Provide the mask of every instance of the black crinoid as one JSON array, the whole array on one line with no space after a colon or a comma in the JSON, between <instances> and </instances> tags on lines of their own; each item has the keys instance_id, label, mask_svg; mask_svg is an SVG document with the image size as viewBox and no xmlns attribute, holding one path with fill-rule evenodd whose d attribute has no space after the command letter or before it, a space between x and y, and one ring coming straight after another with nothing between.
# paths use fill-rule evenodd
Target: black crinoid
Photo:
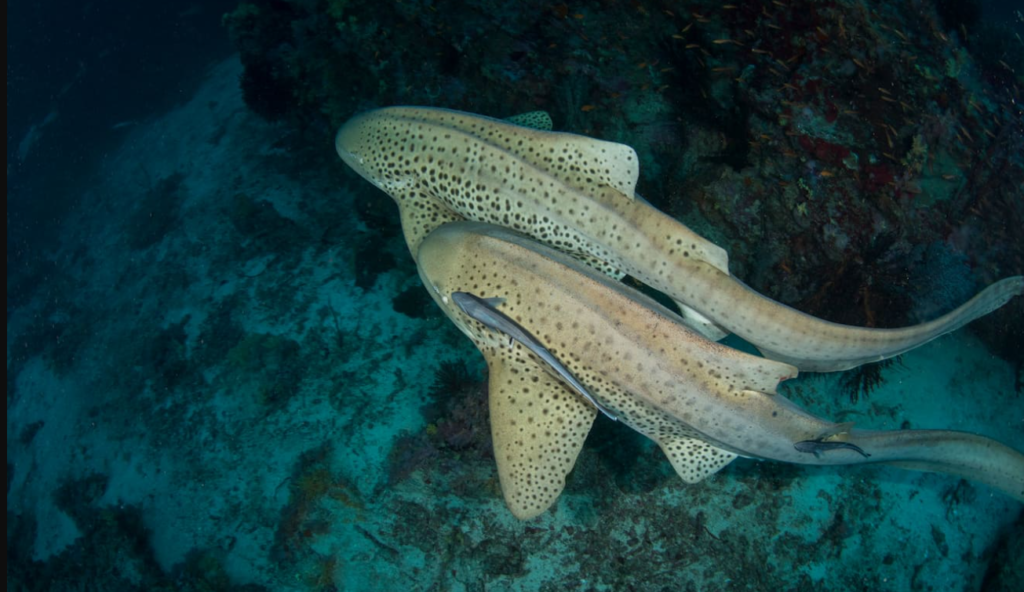
<instances>
[{"instance_id":1,"label":"black crinoid","mask_svg":"<svg viewBox=\"0 0 1024 592\"><path fill-rule=\"evenodd\" d=\"M432 400L420 410L432 428L427 428L432 445L437 449L456 451L462 454L470 454L477 458L484 458L491 454L490 431L488 415L488 401L486 383L461 360L443 362L435 375L435 380L429 391Z\"/></svg>"},{"instance_id":2,"label":"black crinoid","mask_svg":"<svg viewBox=\"0 0 1024 592\"><path fill-rule=\"evenodd\" d=\"M463 359L446 361L441 363L435 375L434 380L429 390L429 394L435 399L442 399L453 396L470 386L474 386L479 381Z\"/></svg>"},{"instance_id":3,"label":"black crinoid","mask_svg":"<svg viewBox=\"0 0 1024 592\"><path fill-rule=\"evenodd\" d=\"M470 368L464 360L458 359L441 362L427 391L427 399L421 409L422 414L428 423L433 423L450 414L453 408L471 393L476 393L481 385L480 378Z\"/></svg>"},{"instance_id":4,"label":"black crinoid","mask_svg":"<svg viewBox=\"0 0 1024 592\"><path fill-rule=\"evenodd\" d=\"M852 403L856 404L862 394L866 397L885 381L882 371L901 359L901 355L874 363L862 365L845 372L839 381L843 391L848 394Z\"/></svg>"}]
</instances>

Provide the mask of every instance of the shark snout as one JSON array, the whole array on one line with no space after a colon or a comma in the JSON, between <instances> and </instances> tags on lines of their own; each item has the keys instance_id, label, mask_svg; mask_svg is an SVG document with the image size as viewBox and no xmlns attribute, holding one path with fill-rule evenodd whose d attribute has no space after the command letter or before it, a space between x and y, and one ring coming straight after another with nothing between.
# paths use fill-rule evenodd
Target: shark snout
<instances>
[{"instance_id":1,"label":"shark snout","mask_svg":"<svg viewBox=\"0 0 1024 592\"><path fill-rule=\"evenodd\" d=\"M366 137L366 118L364 113L353 117L340 127L335 137L335 150L345 163L365 177L363 164L365 160L360 156L362 139Z\"/></svg>"}]
</instances>

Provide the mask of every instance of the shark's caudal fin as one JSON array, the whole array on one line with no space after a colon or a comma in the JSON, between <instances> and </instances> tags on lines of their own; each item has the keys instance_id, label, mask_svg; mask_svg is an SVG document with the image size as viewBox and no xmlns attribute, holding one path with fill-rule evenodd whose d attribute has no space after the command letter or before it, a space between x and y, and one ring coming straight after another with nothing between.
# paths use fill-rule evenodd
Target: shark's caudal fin
<instances>
[{"instance_id":1,"label":"shark's caudal fin","mask_svg":"<svg viewBox=\"0 0 1024 592\"><path fill-rule=\"evenodd\" d=\"M522 346L517 344L513 347L481 348L489 366L489 406L493 446L502 490L508 508L518 519L529 519L542 513L554 503L564 487L566 476L573 467L597 413L594 407L551 376Z\"/></svg>"}]
</instances>

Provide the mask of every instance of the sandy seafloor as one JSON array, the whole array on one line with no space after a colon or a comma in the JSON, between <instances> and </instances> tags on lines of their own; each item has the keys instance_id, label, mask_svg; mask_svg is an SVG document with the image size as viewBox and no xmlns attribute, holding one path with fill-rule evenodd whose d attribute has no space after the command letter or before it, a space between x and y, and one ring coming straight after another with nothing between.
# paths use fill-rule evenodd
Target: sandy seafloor
<instances>
[{"instance_id":1,"label":"sandy seafloor","mask_svg":"<svg viewBox=\"0 0 1024 592\"><path fill-rule=\"evenodd\" d=\"M440 362L466 358L480 372L480 356L436 310L421 320L392 310L393 297L419 282L400 236L391 241L398 267L382 274L368 291L355 287L352 251L360 234L371 231L355 222L353 188L362 181L346 171L330 145L296 148L303 139L246 111L238 90L239 63L230 59L216 66L195 97L170 113L129 130L122 146L84 186L81 208L64 223L62 247L48 255L54 267L33 299L13 312L7 331L8 372L17 371L13 397L9 378L7 429L9 475L8 512L35 520L32 558L45 561L75 545L81 532L54 500L58 487L98 474L107 479L90 503L96 510L138 506L157 562L167 571L197 548L215 555L232 581L283 590L698 590L810 589L974 590L980 588L992 546L1017 521L1022 505L981 485L961 485L956 478L878 467L808 469L739 459L707 482L689 486L674 477L657 449L640 447L636 463L658 476L634 488L615 470L600 439L625 428L600 421L556 507L536 520L518 523L501 502L492 462L469 458L457 473L419 470L399 481L389 478L388 456L400 433L423 433L426 421L420 411ZM839 375L803 377L786 384L781 392L820 415L870 428L943 428L976 431L1024 450L1024 398L1014 394L1014 370L963 330L923 346L884 371L885 383L855 403L838 388ZM215 314L230 317L248 335L276 335L297 341L304 366L295 391L269 405L260 372L235 349L204 365L201 386L175 384L148 374L165 371L169 348L153 349L161 335L178 334L176 360L201 357ZM334 486L317 504L317 529L305 525L287 554L276 550L300 454L322 449ZM16 361L20 338L39 323L62 323L61 364L41 353ZM232 209L261 201L269 202L288 230L245 234L232 224ZM145 201L159 180L180 173L175 207L163 209ZM130 234L148 219L141 206L171 218L153 245ZM393 216L398 212L381 192L371 206ZM284 253L272 245L294 241Z\"/></svg>"}]
</instances>

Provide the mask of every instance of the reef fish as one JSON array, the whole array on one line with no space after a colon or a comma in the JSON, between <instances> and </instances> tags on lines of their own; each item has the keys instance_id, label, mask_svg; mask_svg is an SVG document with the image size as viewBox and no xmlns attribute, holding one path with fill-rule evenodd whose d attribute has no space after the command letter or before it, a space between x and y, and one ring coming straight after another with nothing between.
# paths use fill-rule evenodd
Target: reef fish
<instances>
[{"instance_id":1,"label":"reef fish","mask_svg":"<svg viewBox=\"0 0 1024 592\"><path fill-rule=\"evenodd\" d=\"M398 203L405 239L414 256L427 233L447 222L470 219L516 229L617 279L627 274L674 299L687 323L712 340L733 332L754 345L768 358L792 364L806 371L838 371L898 355L989 313L1024 291L1024 278L1017 276L995 283L952 312L927 323L899 329L873 329L842 325L815 318L758 294L729 273L727 252L636 196L639 160L631 147L574 134L548 131L551 119L534 113L511 122L441 108L391 107L358 114L340 127L334 146L343 161L370 182L390 195Z\"/></svg>"},{"instance_id":2,"label":"reef fish","mask_svg":"<svg viewBox=\"0 0 1024 592\"><path fill-rule=\"evenodd\" d=\"M1024 501L1024 454L988 438L963 432L914 430L867 431L817 418L775 392L778 382L797 375L796 367L735 350L707 339L686 327L678 315L641 293L598 272L563 253L504 227L462 220L433 229L419 244L416 257L421 280L447 317L477 346L489 365L489 411L500 484L508 507L521 520L539 515L556 502L598 411L565 376L570 373L598 404L626 424L659 444L681 478L694 483L718 471L738 456L814 465L883 462L920 470L944 472L985 483ZM496 331L477 314L466 314L457 294L473 291L536 340L555 362L517 340L510 343L505 331ZM829 453L818 456L799 450L799 442L828 440Z\"/></svg>"}]
</instances>

